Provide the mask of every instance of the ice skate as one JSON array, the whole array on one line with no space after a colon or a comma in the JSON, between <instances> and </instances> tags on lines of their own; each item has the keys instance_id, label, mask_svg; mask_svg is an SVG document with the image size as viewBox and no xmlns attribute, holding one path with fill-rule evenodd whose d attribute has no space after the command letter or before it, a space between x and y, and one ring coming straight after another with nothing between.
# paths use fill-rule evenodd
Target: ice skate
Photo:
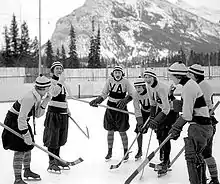
<instances>
[{"instance_id":1,"label":"ice skate","mask_svg":"<svg viewBox=\"0 0 220 184\"><path fill-rule=\"evenodd\" d=\"M70 168L68 164L60 161L61 160L57 160L57 166L64 170L70 170Z\"/></svg>"},{"instance_id":2,"label":"ice skate","mask_svg":"<svg viewBox=\"0 0 220 184\"><path fill-rule=\"evenodd\" d=\"M129 152L124 159L123 161L124 163L128 161L129 157ZM128 150L126 149L124 149L124 156L126 154Z\"/></svg>"},{"instance_id":3,"label":"ice skate","mask_svg":"<svg viewBox=\"0 0 220 184\"><path fill-rule=\"evenodd\" d=\"M21 179L17 180L15 180L14 184L28 184L25 182Z\"/></svg>"},{"instance_id":4,"label":"ice skate","mask_svg":"<svg viewBox=\"0 0 220 184\"><path fill-rule=\"evenodd\" d=\"M108 151L107 156L106 154L105 161L107 162L111 159L112 155L112 150L111 147Z\"/></svg>"},{"instance_id":5,"label":"ice skate","mask_svg":"<svg viewBox=\"0 0 220 184\"><path fill-rule=\"evenodd\" d=\"M217 178L215 179L211 179L211 181L207 184L220 184Z\"/></svg>"},{"instance_id":6,"label":"ice skate","mask_svg":"<svg viewBox=\"0 0 220 184\"><path fill-rule=\"evenodd\" d=\"M49 162L49 166L47 170L48 172L57 174L61 174L61 170L57 164L56 160L50 160Z\"/></svg>"},{"instance_id":7,"label":"ice skate","mask_svg":"<svg viewBox=\"0 0 220 184\"><path fill-rule=\"evenodd\" d=\"M158 177L160 177L166 175L169 170L170 166L170 161L168 160L169 161L164 161L159 164L157 165L159 165L158 169L160 169L156 172L158 172Z\"/></svg>"},{"instance_id":8,"label":"ice skate","mask_svg":"<svg viewBox=\"0 0 220 184\"><path fill-rule=\"evenodd\" d=\"M140 158L141 160L142 154L142 150L140 148L135 156L135 161L139 160Z\"/></svg>"},{"instance_id":9,"label":"ice skate","mask_svg":"<svg viewBox=\"0 0 220 184\"><path fill-rule=\"evenodd\" d=\"M30 170L30 168L26 168L25 170L24 168L24 174L23 175L25 179L23 180L30 181L41 180L40 175L35 173Z\"/></svg>"}]
</instances>

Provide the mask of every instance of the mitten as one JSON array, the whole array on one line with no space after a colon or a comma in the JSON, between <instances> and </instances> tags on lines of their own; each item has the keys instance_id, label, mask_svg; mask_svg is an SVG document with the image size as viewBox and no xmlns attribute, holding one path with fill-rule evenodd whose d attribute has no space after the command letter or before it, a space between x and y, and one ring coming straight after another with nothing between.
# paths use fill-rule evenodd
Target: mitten
<instances>
[{"instance_id":1,"label":"mitten","mask_svg":"<svg viewBox=\"0 0 220 184\"><path fill-rule=\"evenodd\" d=\"M179 116L179 117L176 121L172 126L172 127L169 132L168 134L171 134L171 139L177 140L180 135L181 132L183 127L183 126L188 122L181 117L183 116Z\"/></svg>"},{"instance_id":2,"label":"mitten","mask_svg":"<svg viewBox=\"0 0 220 184\"><path fill-rule=\"evenodd\" d=\"M153 119L150 119L147 125L147 127L152 129L155 130L157 129L159 124L158 123L158 122Z\"/></svg>"},{"instance_id":3,"label":"mitten","mask_svg":"<svg viewBox=\"0 0 220 184\"><path fill-rule=\"evenodd\" d=\"M28 132L22 135L24 139L24 141L27 145L31 145L32 144L32 140L31 135L29 131L26 131Z\"/></svg>"},{"instance_id":4,"label":"mitten","mask_svg":"<svg viewBox=\"0 0 220 184\"><path fill-rule=\"evenodd\" d=\"M98 107L98 104L100 104L105 100L100 96L99 96L93 100L89 103L89 105L94 107Z\"/></svg>"},{"instance_id":5,"label":"mitten","mask_svg":"<svg viewBox=\"0 0 220 184\"><path fill-rule=\"evenodd\" d=\"M122 99L117 102L117 107L120 109L124 109L128 103L132 100L132 97L130 95L126 96L126 97Z\"/></svg>"}]
</instances>

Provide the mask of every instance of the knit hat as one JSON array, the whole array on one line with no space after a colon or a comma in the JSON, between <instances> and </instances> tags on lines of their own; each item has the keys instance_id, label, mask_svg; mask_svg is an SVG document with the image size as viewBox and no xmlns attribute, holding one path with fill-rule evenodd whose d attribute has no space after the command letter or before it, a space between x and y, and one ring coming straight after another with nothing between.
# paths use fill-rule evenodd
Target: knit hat
<instances>
[{"instance_id":1,"label":"knit hat","mask_svg":"<svg viewBox=\"0 0 220 184\"><path fill-rule=\"evenodd\" d=\"M39 74L41 75L37 77L35 81L35 87L42 88L50 87L51 86L51 82L50 79L49 79L41 74Z\"/></svg>"},{"instance_id":2,"label":"knit hat","mask_svg":"<svg viewBox=\"0 0 220 184\"><path fill-rule=\"evenodd\" d=\"M53 69L57 66L61 66L63 69L63 66L61 62L57 61L53 62L50 69L52 73L53 71Z\"/></svg>"},{"instance_id":3,"label":"knit hat","mask_svg":"<svg viewBox=\"0 0 220 184\"><path fill-rule=\"evenodd\" d=\"M203 70L201 65L197 64L195 64L189 67L189 72L197 75L201 75L204 76L204 70Z\"/></svg>"},{"instance_id":4,"label":"knit hat","mask_svg":"<svg viewBox=\"0 0 220 184\"><path fill-rule=\"evenodd\" d=\"M117 65L117 66L114 67L113 72L116 71L122 71L120 72L124 73L123 70L122 66Z\"/></svg>"},{"instance_id":5,"label":"knit hat","mask_svg":"<svg viewBox=\"0 0 220 184\"><path fill-rule=\"evenodd\" d=\"M168 72L173 75L187 75L188 70L184 63L180 62L176 62L174 63L169 67Z\"/></svg>"},{"instance_id":6,"label":"knit hat","mask_svg":"<svg viewBox=\"0 0 220 184\"><path fill-rule=\"evenodd\" d=\"M155 78L157 78L157 76L153 68L148 68L150 69L146 69L144 72L144 76L147 75L151 76Z\"/></svg>"},{"instance_id":7,"label":"knit hat","mask_svg":"<svg viewBox=\"0 0 220 184\"><path fill-rule=\"evenodd\" d=\"M146 84L143 78L137 78L134 83L134 86L139 86L146 85Z\"/></svg>"}]
</instances>

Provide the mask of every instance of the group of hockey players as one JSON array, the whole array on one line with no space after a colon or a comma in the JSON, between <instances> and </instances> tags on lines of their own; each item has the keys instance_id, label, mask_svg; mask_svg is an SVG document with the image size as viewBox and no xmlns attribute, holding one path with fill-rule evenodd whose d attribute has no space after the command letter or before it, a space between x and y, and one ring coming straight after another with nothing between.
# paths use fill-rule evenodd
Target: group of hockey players
<instances>
[{"instance_id":1,"label":"group of hockey players","mask_svg":"<svg viewBox=\"0 0 220 184\"><path fill-rule=\"evenodd\" d=\"M112 156L113 151L114 133L119 132L124 150L124 161L129 160L129 155L127 130L130 128L128 111L127 104L133 100L134 113L136 118L137 123L134 131L137 135L137 142L138 148L135 160L141 159L142 155L143 134L147 133L149 129L153 130L156 134L159 145L169 136L171 137L160 150L159 157L161 162L159 165L158 175L166 174L170 167L171 139L175 140L179 137L184 125L189 122L188 137L184 138L185 146L185 158L187 166L190 184L207 184L206 171L206 164L209 171L211 179L209 184L219 184L218 177L217 166L212 151L213 139L216 129L216 125L217 121L211 112L213 107L213 92L209 84L204 78L204 71L201 65L195 64L187 68L182 62L176 62L170 66L168 72L175 85L169 86L159 80L153 68L146 69L143 74L136 79L133 85L125 78L122 66L115 66L100 95L89 103L90 106L97 107L107 98L107 107L112 107L115 109L106 108L103 125L107 133L108 152L105 158L107 162ZM41 75L36 78L34 88L23 97L15 102L9 110L3 123L12 129L22 135L23 140L4 128L2 135L2 140L4 149L14 150L13 165L15 179L14 184L27 184L22 178L22 165L24 168L23 178L40 179L40 175L33 172L30 167L31 157L31 150L33 149L34 137L29 121L31 116L38 118L42 116L47 108L44 124L43 143L48 148L48 152L52 153L58 157L60 156L60 148L66 143L68 135L68 120L71 115L67 101L67 95L72 95L70 90L65 81L64 70L63 65L59 62L54 62L51 67L52 79L46 77ZM49 162L48 171L60 172L61 169L70 169L67 164L49 155ZM175 98L174 91L178 84L182 85L181 100Z\"/></svg>"}]
</instances>

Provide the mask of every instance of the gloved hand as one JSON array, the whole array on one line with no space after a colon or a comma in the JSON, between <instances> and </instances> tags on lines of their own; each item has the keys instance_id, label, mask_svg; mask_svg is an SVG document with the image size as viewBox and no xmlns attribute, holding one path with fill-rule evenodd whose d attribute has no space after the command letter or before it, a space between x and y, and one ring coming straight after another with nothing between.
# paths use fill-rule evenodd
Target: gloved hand
<instances>
[{"instance_id":1,"label":"gloved hand","mask_svg":"<svg viewBox=\"0 0 220 184\"><path fill-rule=\"evenodd\" d=\"M71 116L71 113L68 107L67 110L67 115L70 116Z\"/></svg>"},{"instance_id":2,"label":"gloved hand","mask_svg":"<svg viewBox=\"0 0 220 184\"><path fill-rule=\"evenodd\" d=\"M94 107L98 107L98 104L100 104L105 100L100 96L99 96L93 100L89 103L89 105Z\"/></svg>"},{"instance_id":3,"label":"gloved hand","mask_svg":"<svg viewBox=\"0 0 220 184\"><path fill-rule=\"evenodd\" d=\"M137 123L137 131L140 132L142 131L143 123L143 117L136 117Z\"/></svg>"},{"instance_id":4,"label":"gloved hand","mask_svg":"<svg viewBox=\"0 0 220 184\"><path fill-rule=\"evenodd\" d=\"M26 133L22 135L24 139L24 142L28 145L32 145L32 140L31 135L28 129L27 133Z\"/></svg>"},{"instance_id":5,"label":"gloved hand","mask_svg":"<svg viewBox=\"0 0 220 184\"><path fill-rule=\"evenodd\" d=\"M127 96L123 99L119 100L117 103L117 107L120 109L124 109L126 107L127 103L129 103L132 99L132 97L128 95L129 96Z\"/></svg>"},{"instance_id":6,"label":"gloved hand","mask_svg":"<svg viewBox=\"0 0 220 184\"><path fill-rule=\"evenodd\" d=\"M172 127L169 132L168 134L171 134L171 139L177 140L179 137L182 130L182 128L186 123L187 121L182 118L182 116L179 116L179 117L176 121L172 126Z\"/></svg>"},{"instance_id":7,"label":"gloved hand","mask_svg":"<svg viewBox=\"0 0 220 184\"><path fill-rule=\"evenodd\" d=\"M44 110L51 99L52 97L52 95L48 92L46 96L43 100L41 104L41 106Z\"/></svg>"},{"instance_id":8,"label":"gloved hand","mask_svg":"<svg viewBox=\"0 0 220 184\"><path fill-rule=\"evenodd\" d=\"M158 128L159 123L152 118L151 118L147 124L147 127L152 129L155 130Z\"/></svg>"},{"instance_id":9,"label":"gloved hand","mask_svg":"<svg viewBox=\"0 0 220 184\"><path fill-rule=\"evenodd\" d=\"M64 72L60 74L59 77L58 83L63 84L64 84L65 80L65 77Z\"/></svg>"}]
</instances>

